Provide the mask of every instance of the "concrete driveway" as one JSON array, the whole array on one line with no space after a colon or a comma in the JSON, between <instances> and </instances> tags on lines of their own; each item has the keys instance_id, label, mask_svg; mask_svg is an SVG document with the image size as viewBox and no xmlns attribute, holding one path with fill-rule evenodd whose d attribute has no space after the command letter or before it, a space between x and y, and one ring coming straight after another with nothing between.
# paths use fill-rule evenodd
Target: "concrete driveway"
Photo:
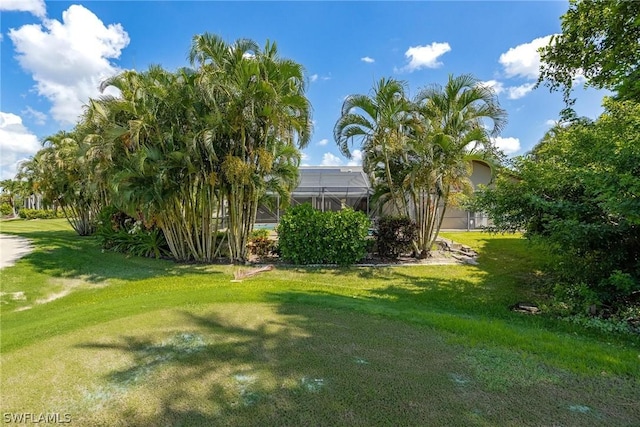
<instances>
[{"instance_id":1,"label":"concrete driveway","mask_svg":"<svg viewBox=\"0 0 640 427\"><path fill-rule=\"evenodd\" d=\"M23 238L4 234L0 234L0 268L2 268L14 265L15 261L28 254L33 250L29 240Z\"/></svg>"}]
</instances>

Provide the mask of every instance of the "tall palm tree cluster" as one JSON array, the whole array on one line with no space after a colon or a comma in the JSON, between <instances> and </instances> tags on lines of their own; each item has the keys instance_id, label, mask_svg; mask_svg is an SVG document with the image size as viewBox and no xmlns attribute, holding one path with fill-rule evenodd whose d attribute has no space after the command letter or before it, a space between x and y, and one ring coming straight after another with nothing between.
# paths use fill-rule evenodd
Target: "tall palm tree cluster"
<instances>
[{"instance_id":1,"label":"tall palm tree cluster","mask_svg":"<svg viewBox=\"0 0 640 427\"><path fill-rule=\"evenodd\" d=\"M446 209L457 196L470 190L471 161L475 159L496 160L499 155L492 138L498 135L506 123L506 113L499 105L495 92L470 75L455 76L450 76L445 86L433 85L420 90L414 98L409 97L406 83L393 79L382 79L373 88L370 95L350 95L343 103L341 115L334 128L334 137L344 155L351 158L350 145L359 144L363 153L363 166L374 186L374 199L390 213L407 217L415 221L418 229L418 237L413 247L419 256L427 256L440 230Z\"/></svg>"},{"instance_id":2,"label":"tall palm tree cluster","mask_svg":"<svg viewBox=\"0 0 640 427\"><path fill-rule=\"evenodd\" d=\"M220 245L218 229L226 226L230 255L235 262L244 262L247 258L247 241L254 224L258 205L267 193L279 193L285 201L296 183L301 148L305 147L311 135L311 106L305 95L304 69L294 61L279 57L276 45L268 41L262 50L253 40L241 39L229 44L216 35L206 34L194 36L189 54L191 67L170 72L154 65L144 72L126 71L103 82L101 89L116 88L120 94L90 100L79 122L71 131L58 133L44 140L44 148L22 166L19 176L28 182L31 189L62 208L79 235L92 234L97 214L103 207L114 206L128 215L161 228L172 254L177 260L212 261Z\"/></svg>"},{"instance_id":3,"label":"tall palm tree cluster","mask_svg":"<svg viewBox=\"0 0 640 427\"><path fill-rule=\"evenodd\" d=\"M275 43L267 42L262 50L253 40L241 39L229 44L218 36L206 33L194 36L188 56L191 67L170 72L156 65L143 72L125 71L104 81L100 89L116 88L120 95L91 99L75 127L44 139L44 147L21 167L18 178L47 202L61 208L79 235L93 234L99 212L109 206L162 231L173 257L178 260L212 261L219 253L221 245L219 229L226 228L226 242L233 262L245 262L248 256L247 242L260 204L270 195L277 194L286 202L297 181L300 150L306 146L311 134L311 106L305 95L304 69L299 63L279 57ZM382 78L369 95L351 95L345 101L333 134L344 156L351 157L350 145L359 141L363 152L363 165L375 187L375 198L393 213L412 218L418 226L418 238L414 246L416 254L427 255L439 232L447 205L469 185L470 160L479 155L496 155L492 141L505 124L505 115L493 91L468 75L450 78L444 87L433 85L422 90L410 100L405 82Z\"/></svg>"}]
</instances>

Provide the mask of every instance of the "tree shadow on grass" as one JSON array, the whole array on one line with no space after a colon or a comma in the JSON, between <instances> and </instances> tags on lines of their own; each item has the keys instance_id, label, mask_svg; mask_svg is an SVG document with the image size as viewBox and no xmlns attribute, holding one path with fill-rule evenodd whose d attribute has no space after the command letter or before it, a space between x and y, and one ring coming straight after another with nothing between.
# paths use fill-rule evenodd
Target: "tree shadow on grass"
<instances>
[{"instance_id":1,"label":"tree shadow on grass","mask_svg":"<svg viewBox=\"0 0 640 427\"><path fill-rule=\"evenodd\" d=\"M416 328L404 322L342 309L349 306L348 297L315 293L300 301L298 295L272 294L272 304L248 304L222 305L207 312L181 311L182 321L162 332L145 331L121 337L115 342L87 342L78 347L93 351L96 358L104 357L103 352L125 355L129 363L104 375L105 389L95 395L108 396L92 406L78 421L94 425L125 424L138 426L177 425L226 425L237 426L270 425L551 425L627 425L639 412L607 394L607 379L579 383L574 377L561 378L571 384L547 382L546 377L534 378L527 382L508 381L509 370L499 373L509 382L504 390L487 389L486 384L466 362L463 345L449 343L442 335L429 328ZM638 394L627 384L618 398L631 399ZM483 366L491 377L492 363L489 359ZM588 408L583 413L572 411L571 406ZM585 385L602 391L584 392Z\"/></svg>"},{"instance_id":2,"label":"tree shadow on grass","mask_svg":"<svg viewBox=\"0 0 640 427\"><path fill-rule=\"evenodd\" d=\"M88 342L78 347L95 351L95 358L103 352L125 354L131 362L126 367L107 373L104 379L108 387L121 393L100 393L111 397L111 402L100 402L103 409L88 413L86 421L100 424L117 423L123 416L131 426L179 425L414 425L443 424L453 413L464 414L465 404L455 397L456 387L448 374L461 368L452 356L454 350L438 337L398 322L324 308L286 304L237 305L234 310L200 314L182 312L184 323L180 332L171 332L164 337L126 336L113 343ZM148 412L140 405L143 399L154 407Z\"/></svg>"},{"instance_id":3,"label":"tree shadow on grass","mask_svg":"<svg viewBox=\"0 0 640 427\"><path fill-rule=\"evenodd\" d=\"M222 272L213 270L202 265L177 264L173 261L131 256L101 249L94 236L79 236L72 231L37 231L26 234L22 233L18 234L32 241L36 249L22 258L21 262L31 264L36 272L59 278L81 278L84 282L96 284L103 282L109 279L132 280L139 280L162 276L181 276L187 274L218 274Z\"/></svg>"},{"instance_id":4,"label":"tree shadow on grass","mask_svg":"<svg viewBox=\"0 0 640 427\"><path fill-rule=\"evenodd\" d=\"M418 265L387 267L326 268L317 270L339 281L348 281L350 276L368 280L385 281L389 284L372 286L368 293L370 297L393 301L401 305L405 303L426 308L437 308L490 314L502 317L511 315L510 307L518 302L525 301L536 302L545 300L546 296L539 293L540 289L539 284L544 275L541 271L549 258L541 249L522 239L489 237L478 240L480 253L477 265Z\"/></svg>"}]
</instances>

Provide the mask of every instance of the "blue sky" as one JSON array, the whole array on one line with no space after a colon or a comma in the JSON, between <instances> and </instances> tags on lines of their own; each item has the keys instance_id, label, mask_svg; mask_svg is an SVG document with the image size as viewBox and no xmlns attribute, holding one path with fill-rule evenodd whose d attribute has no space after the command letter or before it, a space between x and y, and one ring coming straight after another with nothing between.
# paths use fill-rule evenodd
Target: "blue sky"
<instances>
[{"instance_id":1,"label":"blue sky","mask_svg":"<svg viewBox=\"0 0 640 427\"><path fill-rule=\"evenodd\" d=\"M13 177L18 163L36 152L43 137L72 126L88 99L99 95L97 87L102 79L125 69L143 70L153 63L170 70L188 65L186 57L193 35L205 32L217 33L230 42L238 38L252 38L261 45L268 39L277 43L281 56L295 60L305 67L309 83L307 94L313 106L314 132L311 144L304 150L303 164L314 165L358 164L359 152L355 146L354 158L349 161L340 155L333 138L333 129L345 96L355 93L368 93L375 82L385 76L407 81L411 95L426 85L446 83L448 74L470 73L496 90L501 104L508 112L509 124L496 142L510 156L525 153L535 145L558 117L563 105L560 93L551 93L545 88L531 89L537 78L539 58L536 49L547 42L551 35L560 31L560 17L568 7L567 1L376 2L269 2L165 1L84 1L0 0L1 61L0 132L0 179ZM578 88L577 114L595 118L601 111L601 100L605 92Z\"/></svg>"}]
</instances>

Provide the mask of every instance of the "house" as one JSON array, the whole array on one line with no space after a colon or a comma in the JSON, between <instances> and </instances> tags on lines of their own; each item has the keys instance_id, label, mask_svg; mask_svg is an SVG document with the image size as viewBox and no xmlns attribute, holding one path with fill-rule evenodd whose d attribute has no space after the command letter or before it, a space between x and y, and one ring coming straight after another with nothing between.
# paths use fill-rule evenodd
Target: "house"
<instances>
[{"instance_id":1,"label":"house","mask_svg":"<svg viewBox=\"0 0 640 427\"><path fill-rule=\"evenodd\" d=\"M304 166L299 169L300 180L299 184L292 193L290 203L294 205L309 203L315 208L322 211L335 211L347 206L351 207L355 210L363 212L370 216L374 214L371 204L371 197L373 190L367 176L361 166ZM470 212L448 206L441 229L469 230L483 227L487 225L487 218L481 213ZM275 197L271 207L263 205L258 210L256 221L257 227L269 227L278 223L282 212L278 207L280 201ZM474 189L481 185L488 185L492 179L492 168L488 163L474 159L472 163L473 170L470 178Z\"/></svg>"}]
</instances>

